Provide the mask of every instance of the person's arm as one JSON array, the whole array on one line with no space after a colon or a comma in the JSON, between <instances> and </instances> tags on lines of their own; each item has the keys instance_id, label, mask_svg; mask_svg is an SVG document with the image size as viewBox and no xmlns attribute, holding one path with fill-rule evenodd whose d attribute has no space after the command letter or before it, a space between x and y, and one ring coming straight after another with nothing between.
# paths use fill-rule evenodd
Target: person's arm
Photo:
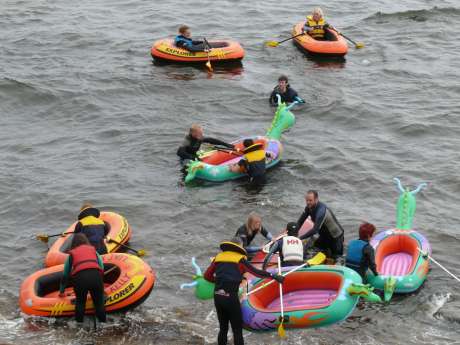
<instances>
[{"instance_id":1,"label":"person's arm","mask_svg":"<svg viewBox=\"0 0 460 345\"><path fill-rule=\"evenodd\" d=\"M326 206L322 204L317 205L318 209L317 211L316 209L316 217L313 228L305 234L299 238L302 240L306 239L318 233L324 222L326 213Z\"/></svg>"},{"instance_id":2,"label":"person's arm","mask_svg":"<svg viewBox=\"0 0 460 345\"><path fill-rule=\"evenodd\" d=\"M262 227L261 232L261 233L267 240L271 241L273 239L273 235L264 227Z\"/></svg>"},{"instance_id":3,"label":"person's arm","mask_svg":"<svg viewBox=\"0 0 460 345\"><path fill-rule=\"evenodd\" d=\"M242 259L240 262L240 264L242 264L244 268L244 270L258 277L269 278L269 277L273 278L274 275L270 273L263 269L262 270L258 269L249 263L246 259Z\"/></svg>"},{"instance_id":4,"label":"person's arm","mask_svg":"<svg viewBox=\"0 0 460 345\"><path fill-rule=\"evenodd\" d=\"M104 271L104 266L103 261L101 256L96 252L97 259L99 267L103 270L101 271Z\"/></svg>"},{"instance_id":5,"label":"person's arm","mask_svg":"<svg viewBox=\"0 0 460 345\"><path fill-rule=\"evenodd\" d=\"M270 262L271 258L275 252L279 251L279 243L277 242L275 242L271 247L268 254L266 256L263 263L262 269L264 269L264 271Z\"/></svg>"},{"instance_id":6,"label":"person's arm","mask_svg":"<svg viewBox=\"0 0 460 345\"><path fill-rule=\"evenodd\" d=\"M270 100L269 98L270 103L272 106L276 106L278 105L278 101L276 96L278 93L277 89L275 88L272 92L270 96Z\"/></svg>"},{"instance_id":7,"label":"person's arm","mask_svg":"<svg viewBox=\"0 0 460 345\"><path fill-rule=\"evenodd\" d=\"M365 259L367 262L368 266L374 274L375 275L377 276L378 274L376 265L375 260L375 252L373 248L369 243L368 245L364 247L363 251L363 255Z\"/></svg>"},{"instance_id":8,"label":"person's arm","mask_svg":"<svg viewBox=\"0 0 460 345\"><path fill-rule=\"evenodd\" d=\"M105 221L104 222L104 237L106 237L110 231L111 227L110 223L109 223Z\"/></svg>"},{"instance_id":9,"label":"person's arm","mask_svg":"<svg viewBox=\"0 0 460 345\"><path fill-rule=\"evenodd\" d=\"M73 256L69 255L66 260L64 266L63 276L60 283L59 293L60 295L64 293L64 291L67 285L71 270L72 266L72 257Z\"/></svg>"},{"instance_id":10,"label":"person's arm","mask_svg":"<svg viewBox=\"0 0 460 345\"><path fill-rule=\"evenodd\" d=\"M210 282L214 283L215 281L215 275L216 263L213 261L209 267L208 267L203 275L204 279Z\"/></svg>"},{"instance_id":11,"label":"person's arm","mask_svg":"<svg viewBox=\"0 0 460 345\"><path fill-rule=\"evenodd\" d=\"M76 222L78 223L76 224L74 229L74 233L80 233L82 230L82 224L80 222Z\"/></svg>"},{"instance_id":12,"label":"person's arm","mask_svg":"<svg viewBox=\"0 0 460 345\"><path fill-rule=\"evenodd\" d=\"M209 137L204 137L206 138L203 138L202 142L205 142L214 145L219 145L227 147L233 149L234 147L233 145L225 142L218 139L213 138Z\"/></svg>"}]
</instances>

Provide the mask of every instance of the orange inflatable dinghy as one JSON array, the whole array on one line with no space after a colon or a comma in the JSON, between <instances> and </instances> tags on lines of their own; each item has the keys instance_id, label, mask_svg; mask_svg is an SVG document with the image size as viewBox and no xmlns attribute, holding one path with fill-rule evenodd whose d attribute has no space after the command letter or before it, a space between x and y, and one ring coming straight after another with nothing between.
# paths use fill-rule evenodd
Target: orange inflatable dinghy
<instances>
[{"instance_id":1,"label":"orange inflatable dinghy","mask_svg":"<svg viewBox=\"0 0 460 345\"><path fill-rule=\"evenodd\" d=\"M115 241L123 244L127 242L131 236L131 230L125 217L113 212L101 212L99 217L110 225L110 230L107 236ZM48 252L45 259L45 266L50 267L56 265L64 264L68 255L67 252L70 248L73 237L73 234L65 235L58 238L51 247ZM106 242L106 245L108 253L116 252L121 246L113 242ZM64 233L73 233L76 223L75 221Z\"/></svg>"},{"instance_id":2,"label":"orange inflatable dinghy","mask_svg":"<svg viewBox=\"0 0 460 345\"><path fill-rule=\"evenodd\" d=\"M319 56L342 57L347 54L348 50L348 46L346 41L343 37L333 30L325 29L328 31L328 35L333 39L331 40L317 40L313 38L309 35L305 34L298 37L294 38L294 43L304 52L313 55ZM300 22L294 26L292 33L293 37L294 36L301 34L304 26L306 22Z\"/></svg>"},{"instance_id":3,"label":"orange inflatable dinghy","mask_svg":"<svg viewBox=\"0 0 460 345\"><path fill-rule=\"evenodd\" d=\"M102 256L105 268L104 280L106 299L105 306L107 312L121 311L132 308L142 303L149 295L154 286L155 274L149 265L136 256L123 253L113 253ZM72 316L75 312L74 292L72 287L68 286L65 291L65 297L59 297L59 287L63 273L64 265L59 265L40 270L29 276L22 284L20 290L19 303L22 312L29 315L51 317ZM91 298L87 297L86 314L94 314L94 308Z\"/></svg>"},{"instance_id":4,"label":"orange inflatable dinghy","mask_svg":"<svg viewBox=\"0 0 460 345\"><path fill-rule=\"evenodd\" d=\"M200 63L208 61L208 53L204 52L191 52L185 49L174 46L174 39L161 39L154 43L151 49L151 54L154 60L159 61L165 61L181 63ZM210 41L209 43L212 48L209 53L209 60L212 62L230 62L239 61L243 58L245 53L243 48L238 42L230 40L223 41Z\"/></svg>"}]
</instances>

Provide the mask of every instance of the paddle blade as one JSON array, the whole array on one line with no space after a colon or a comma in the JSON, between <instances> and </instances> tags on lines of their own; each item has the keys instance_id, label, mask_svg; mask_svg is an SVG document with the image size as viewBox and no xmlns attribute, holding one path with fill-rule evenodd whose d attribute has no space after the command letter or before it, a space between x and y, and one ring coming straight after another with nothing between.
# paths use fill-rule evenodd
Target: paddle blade
<instances>
[{"instance_id":1,"label":"paddle blade","mask_svg":"<svg viewBox=\"0 0 460 345\"><path fill-rule=\"evenodd\" d=\"M278 327L278 334L280 338L285 338L286 336L285 330L284 327L283 322L282 320Z\"/></svg>"},{"instance_id":2,"label":"paddle blade","mask_svg":"<svg viewBox=\"0 0 460 345\"><path fill-rule=\"evenodd\" d=\"M280 44L276 41L267 41L266 44L267 46L272 47L276 47Z\"/></svg>"},{"instance_id":3,"label":"paddle blade","mask_svg":"<svg viewBox=\"0 0 460 345\"><path fill-rule=\"evenodd\" d=\"M142 257L146 255L147 254L145 250L144 249L140 249L142 250L139 250L136 252L137 256Z\"/></svg>"},{"instance_id":4,"label":"paddle blade","mask_svg":"<svg viewBox=\"0 0 460 345\"><path fill-rule=\"evenodd\" d=\"M355 48L358 49L364 48L364 43L360 42L358 42L355 44Z\"/></svg>"},{"instance_id":5,"label":"paddle blade","mask_svg":"<svg viewBox=\"0 0 460 345\"><path fill-rule=\"evenodd\" d=\"M319 252L312 258L308 260L307 259L307 263L311 266L315 265L319 265L323 263L326 259L326 255L324 253L320 252Z\"/></svg>"},{"instance_id":6,"label":"paddle blade","mask_svg":"<svg viewBox=\"0 0 460 345\"><path fill-rule=\"evenodd\" d=\"M208 59L208 63L207 61L206 66L211 73L213 70L212 66L210 61Z\"/></svg>"},{"instance_id":7,"label":"paddle blade","mask_svg":"<svg viewBox=\"0 0 460 345\"><path fill-rule=\"evenodd\" d=\"M36 234L36 239L41 241L45 243L48 243L49 239L49 236L45 234L38 234L37 236Z\"/></svg>"}]
</instances>

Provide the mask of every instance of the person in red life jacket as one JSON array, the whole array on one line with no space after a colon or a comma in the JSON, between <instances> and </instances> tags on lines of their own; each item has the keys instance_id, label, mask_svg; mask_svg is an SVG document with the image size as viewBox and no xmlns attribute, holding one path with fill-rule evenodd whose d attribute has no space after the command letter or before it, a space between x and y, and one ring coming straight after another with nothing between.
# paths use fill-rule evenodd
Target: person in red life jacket
<instances>
[{"instance_id":1,"label":"person in red life jacket","mask_svg":"<svg viewBox=\"0 0 460 345\"><path fill-rule=\"evenodd\" d=\"M74 233L81 233L85 234L88 239L90 244L94 246L99 254L106 254L107 250L104 239L110 231L110 227L109 223L103 221L100 217L100 211L89 203L85 203L81 208L78 217L78 221L75 227Z\"/></svg>"},{"instance_id":2,"label":"person in red life jacket","mask_svg":"<svg viewBox=\"0 0 460 345\"><path fill-rule=\"evenodd\" d=\"M235 238L230 241L225 241L220 244L221 253L216 256L204 274L204 278L208 281L215 283L214 300L220 328L218 338L218 345L227 345L228 324L230 323L232 328L234 341L234 345L244 345L244 341L242 332L243 324L241 308L238 293L240 285L243 279L243 273L248 272L259 277L273 278L281 284L284 280L283 276L270 273L256 268L249 263L247 259L247 252L241 245L239 238Z\"/></svg>"},{"instance_id":3,"label":"person in red life jacket","mask_svg":"<svg viewBox=\"0 0 460 345\"><path fill-rule=\"evenodd\" d=\"M271 258L273 254L278 253L280 257L282 266L296 266L304 264L304 247L302 241L298 237L299 228L297 227L297 223L293 222L289 222L286 227L287 232L287 236L285 236L276 241L271 247L269 252L265 258L263 265L264 270L270 262Z\"/></svg>"},{"instance_id":4,"label":"person in red life jacket","mask_svg":"<svg viewBox=\"0 0 460 345\"><path fill-rule=\"evenodd\" d=\"M302 240L309 238L316 234L320 235L315 241L313 246L325 252L328 258L330 263L334 263L338 257L343 255L344 230L331 210L323 203L319 201L318 191L314 190L309 190L305 196L306 206L302 214L297 221L297 225L299 230L309 216L314 224L313 228L299 238Z\"/></svg>"},{"instance_id":5,"label":"person in red life jacket","mask_svg":"<svg viewBox=\"0 0 460 345\"><path fill-rule=\"evenodd\" d=\"M69 255L65 263L63 277L60 285L59 296L64 298L64 291L70 276L73 285L76 298L75 309L75 318L78 323L82 323L84 318L86 301L88 292L90 293L95 309L96 316L100 322L106 322L106 317L104 301L104 289L103 276L104 266L101 258L84 234L80 233L74 235Z\"/></svg>"},{"instance_id":6,"label":"person in red life jacket","mask_svg":"<svg viewBox=\"0 0 460 345\"><path fill-rule=\"evenodd\" d=\"M347 254L345 264L346 266L355 270L360 274L364 282L368 269L371 269L375 276L379 275L378 274L375 261L375 253L374 249L369 242L376 230L376 228L373 224L367 223L363 223L359 228L359 239L356 239L349 242Z\"/></svg>"}]
</instances>

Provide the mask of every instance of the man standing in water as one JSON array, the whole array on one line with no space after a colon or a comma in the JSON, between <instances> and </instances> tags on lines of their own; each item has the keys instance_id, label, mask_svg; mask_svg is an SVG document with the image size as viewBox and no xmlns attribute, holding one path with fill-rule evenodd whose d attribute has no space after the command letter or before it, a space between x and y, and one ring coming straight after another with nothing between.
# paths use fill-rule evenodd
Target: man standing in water
<instances>
[{"instance_id":1,"label":"man standing in water","mask_svg":"<svg viewBox=\"0 0 460 345\"><path fill-rule=\"evenodd\" d=\"M314 247L324 251L327 256L335 261L339 256L343 255L344 231L332 211L323 203L319 201L318 191L314 190L309 190L305 196L306 206L297 223L299 230L309 215L314 224L313 228L305 234L300 237L301 241L310 237L316 234L320 234L314 243Z\"/></svg>"}]
</instances>

